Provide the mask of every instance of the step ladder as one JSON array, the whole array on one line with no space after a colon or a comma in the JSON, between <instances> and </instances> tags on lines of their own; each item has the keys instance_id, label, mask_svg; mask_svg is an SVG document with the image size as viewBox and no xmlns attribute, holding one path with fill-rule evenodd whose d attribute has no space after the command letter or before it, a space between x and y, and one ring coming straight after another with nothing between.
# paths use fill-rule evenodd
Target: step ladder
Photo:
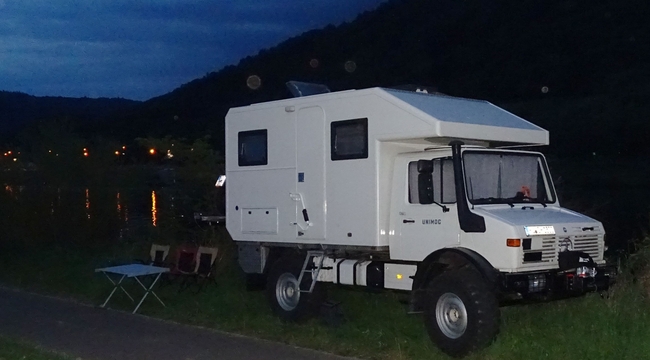
<instances>
[{"instance_id":1,"label":"step ladder","mask_svg":"<svg viewBox=\"0 0 650 360\"><path fill-rule=\"evenodd\" d=\"M307 251L307 252L301 271L298 279L299 289L300 293L312 293L318 278L319 273L323 266L324 256L324 251L317 250L319 251ZM303 278L306 273L310 273L312 277L311 285L308 290L302 289L302 282ZM315 265L315 268L311 268L311 264L313 263L313 259L319 257L319 259Z\"/></svg>"}]
</instances>

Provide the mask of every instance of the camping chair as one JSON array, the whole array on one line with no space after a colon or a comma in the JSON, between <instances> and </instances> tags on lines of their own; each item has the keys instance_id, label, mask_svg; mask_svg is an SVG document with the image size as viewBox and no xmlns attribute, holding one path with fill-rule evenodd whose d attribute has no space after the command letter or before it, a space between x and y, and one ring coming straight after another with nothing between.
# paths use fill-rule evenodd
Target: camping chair
<instances>
[{"instance_id":1,"label":"camping chair","mask_svg":"<svg viewBox=\"0 0 650 360\"><path fill-rule=\"evenodd\" d=\"M191 275L195 272L196 264L196 258L198 249L193 245L186 244L176 248L174 261L171 265L170 272L165 275L165 283L170 283L177 278L187 275Z\"/></svg>"},{"instance_id":2,"label":"camping chair","mask_svg":"<svg viewBox=\"0 0 650 360\"><path fill-rule=\"evenodd\" d=\"M198 249L192 245L183 245L177 249L176 254L176 262L174 267L172 268L171 273L176 274L187 275L195 273L196 262L196 258Z\"/></svg>"},{"instance_id":3,"label":"camping chair","mask_svg":"<svg viewBox=\"0 0 650 360\"><path fill-rule=\"evenodd\" d=\"M170 249L169 245L152 244L150 249L149 258L145 260L140 259L134 260L139 263L162 267L167 267L166 262Z\"/></svg>"},{"instance_id":4,"label":"camping chair","mask_svg":"<svg viewBox=\"0 0 650 360\"><path fill-rule=\"evenodd\" d=\"M210 281L216 283L214 276L214 270L219 248L200 246L196 252L195 261L195 266L192 273L187 273L179 291L181 291L191 286L192 281L197 287L197 293L201 291L206 284Z\"/></svg>"},{"instance_id":5,"label":"camping chair","mask_svg":"<svg viewBox=\"0 0 650 360\"><path fill-rule=\"evenodd\" d=\"M155 266L163 267L167 267L165 262L168 256L170 249L170 245L164 245L152 244L150 251L150 258L149 264Z\"/></svg>"}]
</instances>

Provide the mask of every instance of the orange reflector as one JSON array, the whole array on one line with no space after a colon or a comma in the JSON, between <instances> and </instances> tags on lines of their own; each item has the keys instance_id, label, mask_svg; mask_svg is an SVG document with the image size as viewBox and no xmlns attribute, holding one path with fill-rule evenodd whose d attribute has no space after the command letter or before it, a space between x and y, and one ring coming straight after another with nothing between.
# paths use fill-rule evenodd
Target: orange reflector
<instances>
[{"instance_id":1,"label":"orange reflector","mask_svg":"<svg viewBox=\"0 0 650 360\"><path fill-rule=\"evenodd\" d=\"M507 246L510 247L520 247L521 245L521 239L507 239L506 242Z\"/></svg>"}]
</instances>

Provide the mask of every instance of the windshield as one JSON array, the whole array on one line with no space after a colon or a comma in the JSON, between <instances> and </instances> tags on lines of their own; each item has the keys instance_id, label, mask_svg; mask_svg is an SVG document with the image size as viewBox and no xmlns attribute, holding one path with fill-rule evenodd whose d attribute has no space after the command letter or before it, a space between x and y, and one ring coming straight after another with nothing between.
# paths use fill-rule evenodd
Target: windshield
<instances>
[{"instance_id":1,"label":"windshield","mask_svg":"<svg viewBox=\"0 0 650 360\"><path fill-rule=\"evenodd\" d=\"M487 204L500 203L509 204L521 202L555 203L555 196L544 159L540 155L534 154L466 151L463 155L465 178L468 198L472 204Z\"/></svg>"}]
</instances>

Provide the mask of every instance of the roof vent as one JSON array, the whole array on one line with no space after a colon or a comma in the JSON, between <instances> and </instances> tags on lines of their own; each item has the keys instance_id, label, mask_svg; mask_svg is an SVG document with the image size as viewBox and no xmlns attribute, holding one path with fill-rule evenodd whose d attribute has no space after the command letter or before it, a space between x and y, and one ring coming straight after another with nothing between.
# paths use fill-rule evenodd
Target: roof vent
<instances>
[{"instance_id":1,"label":"roof vent","mask_svg":"<svg viewBox=\"0 0 650 360\"><path fill-rule=\"evenodd\" d=\"M392 88L400 90L410 91L419 93L432 94L437 94L435 95L441 94L436 86L427 86L415 84L403 84L405 85L401 85L393 87Z\"/></svg>"},{"instance_id":2,"label":"roof vent","mask_svg":"<svg viewBox=\"0 0 650 360\"><path fill-rule=\"evenodd\" d=\"M300 97L314 95L318 94L329 93L330 89L326 85L310 83L294 81L287 81L286 85L288 89L294 97Z\"/></svg>"}]
</instances>

